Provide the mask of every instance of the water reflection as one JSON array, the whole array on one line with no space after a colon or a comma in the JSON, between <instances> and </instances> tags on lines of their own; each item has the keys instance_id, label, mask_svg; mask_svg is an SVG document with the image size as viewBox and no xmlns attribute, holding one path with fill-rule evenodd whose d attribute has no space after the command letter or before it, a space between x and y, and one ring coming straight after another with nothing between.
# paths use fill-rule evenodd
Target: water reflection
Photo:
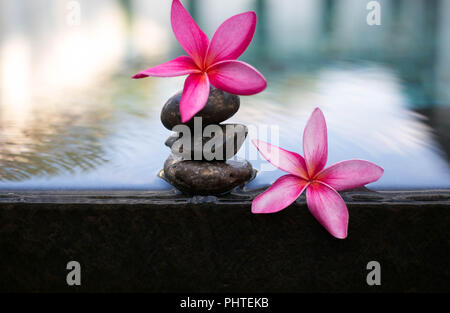
<instances>
[{"instance_id":1,"label":"water reflection","mask_svg":"<svg viewBox=\"0 0 450 313\"><path fill-rule=\"evenodd\" d=\"M388 1L380 1L384 10L383 26L374 29L365 25L365 2L360 0L331 1L302 0L301 4L288 0L231 0L226 2L202 0L185 1L209 35L227 16L251 9L257 10L260 22L254 44L244 57L264 72L270 83L267 91L254 97L244 97L240 112L230 121L253 126L270 125L280 130L279 146L301 153L301 132L312 109L319 105L326 115L329 129L329 163L351 158L365 158L383 166L387 174L373 187L378 189L425 188L450 188L449 158L450 153L449 114L450 45L446 39L449 35L450 1ZM89 188L164 189L170 187L156 176L169 152L163 145L170 133L159 122L160 110L165 101L183 85L183 79L149 79L137 82L128 78L143 66L156 64L179 54L180 50L170 30L169 5L162 5L158 0L80 1L82 12L81 25L73 27L66 23L67 1L49 0L45 8L30 0L0 1L0 188ZM274 170L261 172L248 188L270 184L283 173ZM257 154L249 142L238 155L248 158ZM253 161L254 167L268 166L264 160Z\"/></svg>"},{"instance_id":2,"label":"water reflection","mask_svg":"<svg viewBox=\"0 0 450 313\"><path fill-rule=\"evenodd\" d=\"M288 150L302 152L301 132L313 108L320 105L327 119L329 134L329 164L352 158L371 160L385 168L385 174L380 182L371 185L375 188L393 189L398 188L439 188L450 187L450 171L437 141L435 132L424 115L408 109L409 100L397 75L389 69L373 65L357 65L341 64L301 76L298 72L277 81L271 89L270 98L266 95L248 101L238 114L236 118L238 122L252 121L256 125L276 123L280 130L280 145ZM249 187L263 185L268 181L273 181L283 173L277 170L272 172L263 171ZM253 163L257 168L264 165L263 161ZM250 146L250 153L239 155L246 158L253 153Z\"/></svg>"}]
</instances>

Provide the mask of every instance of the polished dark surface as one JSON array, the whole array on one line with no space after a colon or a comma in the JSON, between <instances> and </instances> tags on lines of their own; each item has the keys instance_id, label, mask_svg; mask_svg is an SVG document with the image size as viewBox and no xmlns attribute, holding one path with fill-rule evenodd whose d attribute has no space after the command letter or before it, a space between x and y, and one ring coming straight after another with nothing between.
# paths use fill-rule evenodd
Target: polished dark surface
<instances>
[{"instance_id":1,"label":"polished dark surface","mask_svg":"<svg viewBox=\"0 0 450 313\"><path fill-rule=\"evenodd\" d=\"M304 197L279 214L254 216L250 211L250 202L255 193L234 193L225 197L187 197L171 192L138 192L132 191L110 192L0 192L0 199L0 291L59 292L205 292L390 292L449 292L450 269L448 263L450 240L448 232L450 201L450 192L375 193L364 190L342 193L350 212L349 237L345 240L335 239L325 231L307 210ZM69 288L66 283L66 264L73 259L81 263L82 286ZM371 261L378 261L381 265L382 286L367 286L367 263Z\"/></svg>"}]
</instances>

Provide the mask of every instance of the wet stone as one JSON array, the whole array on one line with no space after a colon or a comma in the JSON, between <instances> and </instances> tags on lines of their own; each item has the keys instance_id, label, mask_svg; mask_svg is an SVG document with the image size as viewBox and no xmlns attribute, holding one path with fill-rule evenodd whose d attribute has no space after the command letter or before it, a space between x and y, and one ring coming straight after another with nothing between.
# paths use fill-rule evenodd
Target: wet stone
<instances>
[{"instance_id":1,"label":"wet stone","mask_svg":"<svg viewBox=\"0 0 450 313\"><path fill-rule=\"evenodd\" d=\"M250 163L245 160L229 160L225 162L216 161L212 162L192 161L183 160L177 156L171 155L166 161L164 165L164 178L171 184L182 192L192 195L220 195L231 191L235 188L248 182L254 177L254 171Z\"/></svg>"},{"instance_id":2,"label":"wet stone","mask_svg":"<svg viewBox=\"0 0 450 313\"><path fill-rule=\"evenodd\" d=\"M245 125L239 124L223 124L221 125L211 125L202 132L191 136L181 133L175 133L166 140L165 145L171 148L172 153L178 156L182 157L186 160L222 161L228 160L237 154L245 141L248 134L248 129Z\"/></svg>"},{"instance_id":3,"label":"wet stone","mask_svg":"<svg viewBox=\"0 0 450 313\"><path fill-rule=\"evenodd\" d=\"M195 116L186 125L193 128L194 124L194 118L197 117L202 117L202 123L203 127L213 124L220 124L233 116L240 108L240 99L238 96L230 94L212 87L211 88L209 98L205 108ZM162 110L161 115L161 120L163 124L167 129L171 130L178 125L182 125L179 107L179 103L181 99L182 92L181 91L167 101Z\"/></svg>"}]
</instances>

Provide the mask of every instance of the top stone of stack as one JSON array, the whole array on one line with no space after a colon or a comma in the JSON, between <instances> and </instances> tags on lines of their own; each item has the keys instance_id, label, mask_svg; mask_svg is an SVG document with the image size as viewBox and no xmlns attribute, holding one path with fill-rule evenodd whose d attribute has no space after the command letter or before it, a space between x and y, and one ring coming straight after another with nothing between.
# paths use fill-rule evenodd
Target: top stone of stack
<instances>
[{"instance_id":1,"label":"top stone of stack","mask_svg":"<svg viewBox=\"0 0 450 313\"><path fill-rule=\"evenodd\" d=\"M197 117L201 117L203 127L210 125L217 125L227 120L236 114L240 107L240 100L239 96L230 94L215 88L211 86L210 94L206 105L199 113L187 123L182 123L179 107L180 99L181 101L182 92L178 93L168 100L164 106L161 113L161 119L162 123L167 129L171 130L178 125L186 125L192 128L194 125L194 118Z\"/></svg>"}]
</instances>

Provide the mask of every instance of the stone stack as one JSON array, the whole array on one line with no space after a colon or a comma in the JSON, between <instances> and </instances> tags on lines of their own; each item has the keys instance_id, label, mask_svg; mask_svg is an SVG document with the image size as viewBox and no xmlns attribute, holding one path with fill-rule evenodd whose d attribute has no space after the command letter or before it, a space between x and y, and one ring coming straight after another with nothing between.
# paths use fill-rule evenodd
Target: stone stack
<instances>
[{"instance_id":1,"label":"stone stack","mask_svg":"<svg viewBox=\"0 0 450 313\"><path fill-rule=\"evenodd\" d=\"M248 131L246 125L236 124L222 124L233 116L240 108L240 98L236 96L211 87L209 98L205 108L187 123L183 124L181 120L179 105L182 93L181 92L170 98L163 108L161 115L161 121L166 128L175 133L167 139L165 144L170 148L172 153L164 164L164 169L161 176L167 181L182 192L193 195L217 195L229 192L236 187L244 184L252 179L254 175L254 171L250 163L245 160L231 160L239 150L247 137Z\"/></svg>"}]
</instances>

